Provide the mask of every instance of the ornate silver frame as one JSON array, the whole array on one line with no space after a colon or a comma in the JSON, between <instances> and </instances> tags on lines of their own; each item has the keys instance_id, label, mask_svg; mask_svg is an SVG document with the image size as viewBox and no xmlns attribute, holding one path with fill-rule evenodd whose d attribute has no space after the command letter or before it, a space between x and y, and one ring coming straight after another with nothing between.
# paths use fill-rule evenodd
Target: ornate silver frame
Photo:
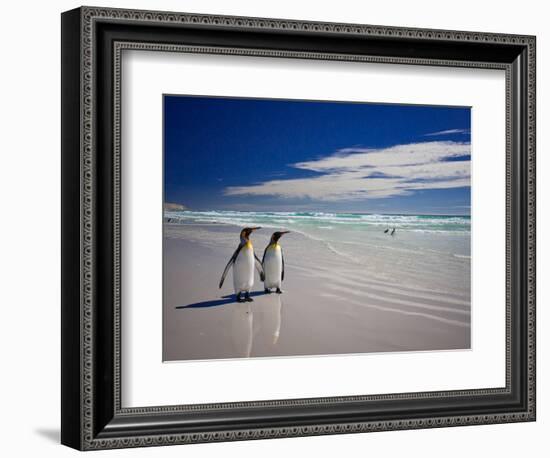
<instances>
[{"instance_id":1,"label":"ornate silver frame","mask_svg":"<svg viewBox=\"0 0 550 458\"><path fill-rule=\"evenodd\" d=\"M526 36L250 18L83 7L63 14L63 231L63 359L62 443L82 450L373 431L524 421L535 420L535 37ZM506 387L477 390L409 393L235 403L127 408L121 407L120 296L120 129L121 55L124 50L139 50L277 57L497 69L506 70L507 139L506 318ZM176 34L210 31L237 32L242 35L268 33L276 43L279 37L320 37L338 40L348 37L369 41L412 40L420 49L433 43L447 43L449 50L457 49L452 57L424 55L419 57L312 50L295 50L240 46L165 43L154 35L158 27L168 27ZM394 418L368 414L366 403L442 400L462 399L468 413L460 415L451 410L410 417L403 412ZM278 415L278 409L301 414L323 406L333 409L323 421L306 423L274 421L246 427L230 414L250 409ZM462 54L469 44L488 50L503 50L501 60L470 60ZM509 408L478 410L471 399L501 399L509 399ZM112 123L101 126L97 115L107 99L111 100ZM132 27L146 31L156 40L134 39ZM217 425L202 430L192 422L206 419ZM98 256L108 252L108 265L98 264ZM339 414L350 413L349 419L341 422ZM100 213L104 207L112 216L112 220ZM514 283L518 267L520 272L517 288ZM519 351L516 339L522 339ZM103 307L107 300L112 308Z\"/></svg>"}]
</instances>

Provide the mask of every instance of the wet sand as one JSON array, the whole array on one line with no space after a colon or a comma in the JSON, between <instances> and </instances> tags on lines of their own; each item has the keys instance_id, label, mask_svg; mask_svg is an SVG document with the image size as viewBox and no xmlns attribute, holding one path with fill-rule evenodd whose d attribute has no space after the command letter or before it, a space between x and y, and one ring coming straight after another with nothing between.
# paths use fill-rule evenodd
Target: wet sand
<instances>
[{"instance_id":1,"label":"wet sand","mask_svg":"<svg viewBox=\"0 0 550 458\"><path fill-rule=\"evenodd\" d=\"M232 289L232 273L228 274L222 290L217 287L222 272L238 243L239 227L211 224L185 226L165 223L164 247L163 361L256 357L323 355L377 352L470 349L470 293L469 276L455 283L456 270L465 270L461 260L451 259L444 264L424 263L412 264L411 259L388 259L388 255L373 256L366 261L355 260L299 233L288 234L281 241L285 254L286 275L283 284L284 294L264 294L262 285L256 272L252 303L236 303ZM255 233L252 238L256 253L260 257L272 231L267 229ZM394 272L401 265L402 271Z\"/></svg>"}]
</instances>

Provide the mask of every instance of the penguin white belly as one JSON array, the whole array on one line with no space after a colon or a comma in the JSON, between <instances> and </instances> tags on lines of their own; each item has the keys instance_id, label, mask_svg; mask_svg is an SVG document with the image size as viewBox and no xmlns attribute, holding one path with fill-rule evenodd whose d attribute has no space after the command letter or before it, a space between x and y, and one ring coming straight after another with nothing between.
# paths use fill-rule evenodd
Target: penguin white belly
<instances>
[{"instance_id":1,"label":"penguin white belly","mask_svg":"<svg viewBox=\"0 0 550 458\"><path fill-rule=\"evenodd\" d=\"M253 286L254 280L254 252L251 244L247 244L241 249L233 265L233 279L235 294L242 292L249 292Z\"/></svg>"},{"instance_id":2,"label":"penguin white belly","mask_svg":"<svg viewBox=\"0 0 550 458\"><path fill-rule=\"evenodd\" d=\"M282 264L282 255L280 246L276 245L275 247L269 247L265 254L264 263L264 267L265 279L264 284L265 288L281 288Z\"/></svg>"}]
</instances>

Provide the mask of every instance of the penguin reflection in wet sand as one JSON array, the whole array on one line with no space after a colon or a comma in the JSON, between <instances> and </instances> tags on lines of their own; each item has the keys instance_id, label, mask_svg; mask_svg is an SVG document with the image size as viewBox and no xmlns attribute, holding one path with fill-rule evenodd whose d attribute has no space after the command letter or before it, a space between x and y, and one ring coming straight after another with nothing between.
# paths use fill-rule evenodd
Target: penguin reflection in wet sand
<instances>
[{"instance_id":1,"label":"penguin reflection in wet sand","mask_svg":"<svg viewBox=\"0 0 550 458\"><path fill-rule=\"evenodd\" d=\"M273 232L270 242L264 251L262 262L265 277L264 282L264 290L267 294L271 293L271 288L276 288L276 293L282 294L281 286L284 276L285 271L283 250L281 246L278 242L281 236L291 231Z\"/></svg>"},{"instance_id":2,"label":"penguin reflection in wet sand","mask_svg":"<svg viewBox=\"0 0 550 458\"><path fill-rule=\"evenodd\" d=\"M250 291L254 283L254 268L256 267L260 275L260 279L264 281L264 275L260 261L254 252L253 246L249 238L251 233L256 230L260 229L260 227L247 227L242 230L240 234L240 243L227 264L224 270L219 283L219 289L223 285L225 278L231 266L233 267L233 280L236 297L237 302L252 302L253 300L250 296Z\"/></svg>"}]
</instances>

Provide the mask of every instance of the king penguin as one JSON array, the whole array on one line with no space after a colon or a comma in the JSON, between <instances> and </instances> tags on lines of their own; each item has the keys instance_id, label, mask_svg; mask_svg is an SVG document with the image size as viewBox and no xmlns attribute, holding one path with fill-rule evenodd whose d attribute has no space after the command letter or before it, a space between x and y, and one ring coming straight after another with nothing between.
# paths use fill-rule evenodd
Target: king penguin
<instances>
[{"instance_id":1,"label":"king penguin","mask_svg":"<svg viewBox=\"0 0 550 458\"><path fill-rule=\"evenodd\" d=\"M224 270L219 283L219 289L223 285L225 278L231 266L233 267L233 277L234 289L236 296L237 302L252 302L253 300L250 296L250 291L254 283L254 268L256 267L260 275L260 279L264 281L264 275L260 261L254 252L253 246L249 238L251 233L256 230L261 229L260 227L247 227L242 230L240 234L240 243L227 264ZM242 295L244 292L244 298Z\"/></svg>"},{"instance_id":2,"label":"king penguin","mask_svg":"<svg viewBox=\"0 0 550 458\"><path fill-rule=\"evenodd\" d=\"M279 242L280 237L290 231L273 232L270 242L265 249L263 254L262 265L264 272L264 291L267 293L271 293L271 288L276 288L276 293L281 294L281 286L284 276L285 271L283 250Z\"/></svg>"}]
</instances>

